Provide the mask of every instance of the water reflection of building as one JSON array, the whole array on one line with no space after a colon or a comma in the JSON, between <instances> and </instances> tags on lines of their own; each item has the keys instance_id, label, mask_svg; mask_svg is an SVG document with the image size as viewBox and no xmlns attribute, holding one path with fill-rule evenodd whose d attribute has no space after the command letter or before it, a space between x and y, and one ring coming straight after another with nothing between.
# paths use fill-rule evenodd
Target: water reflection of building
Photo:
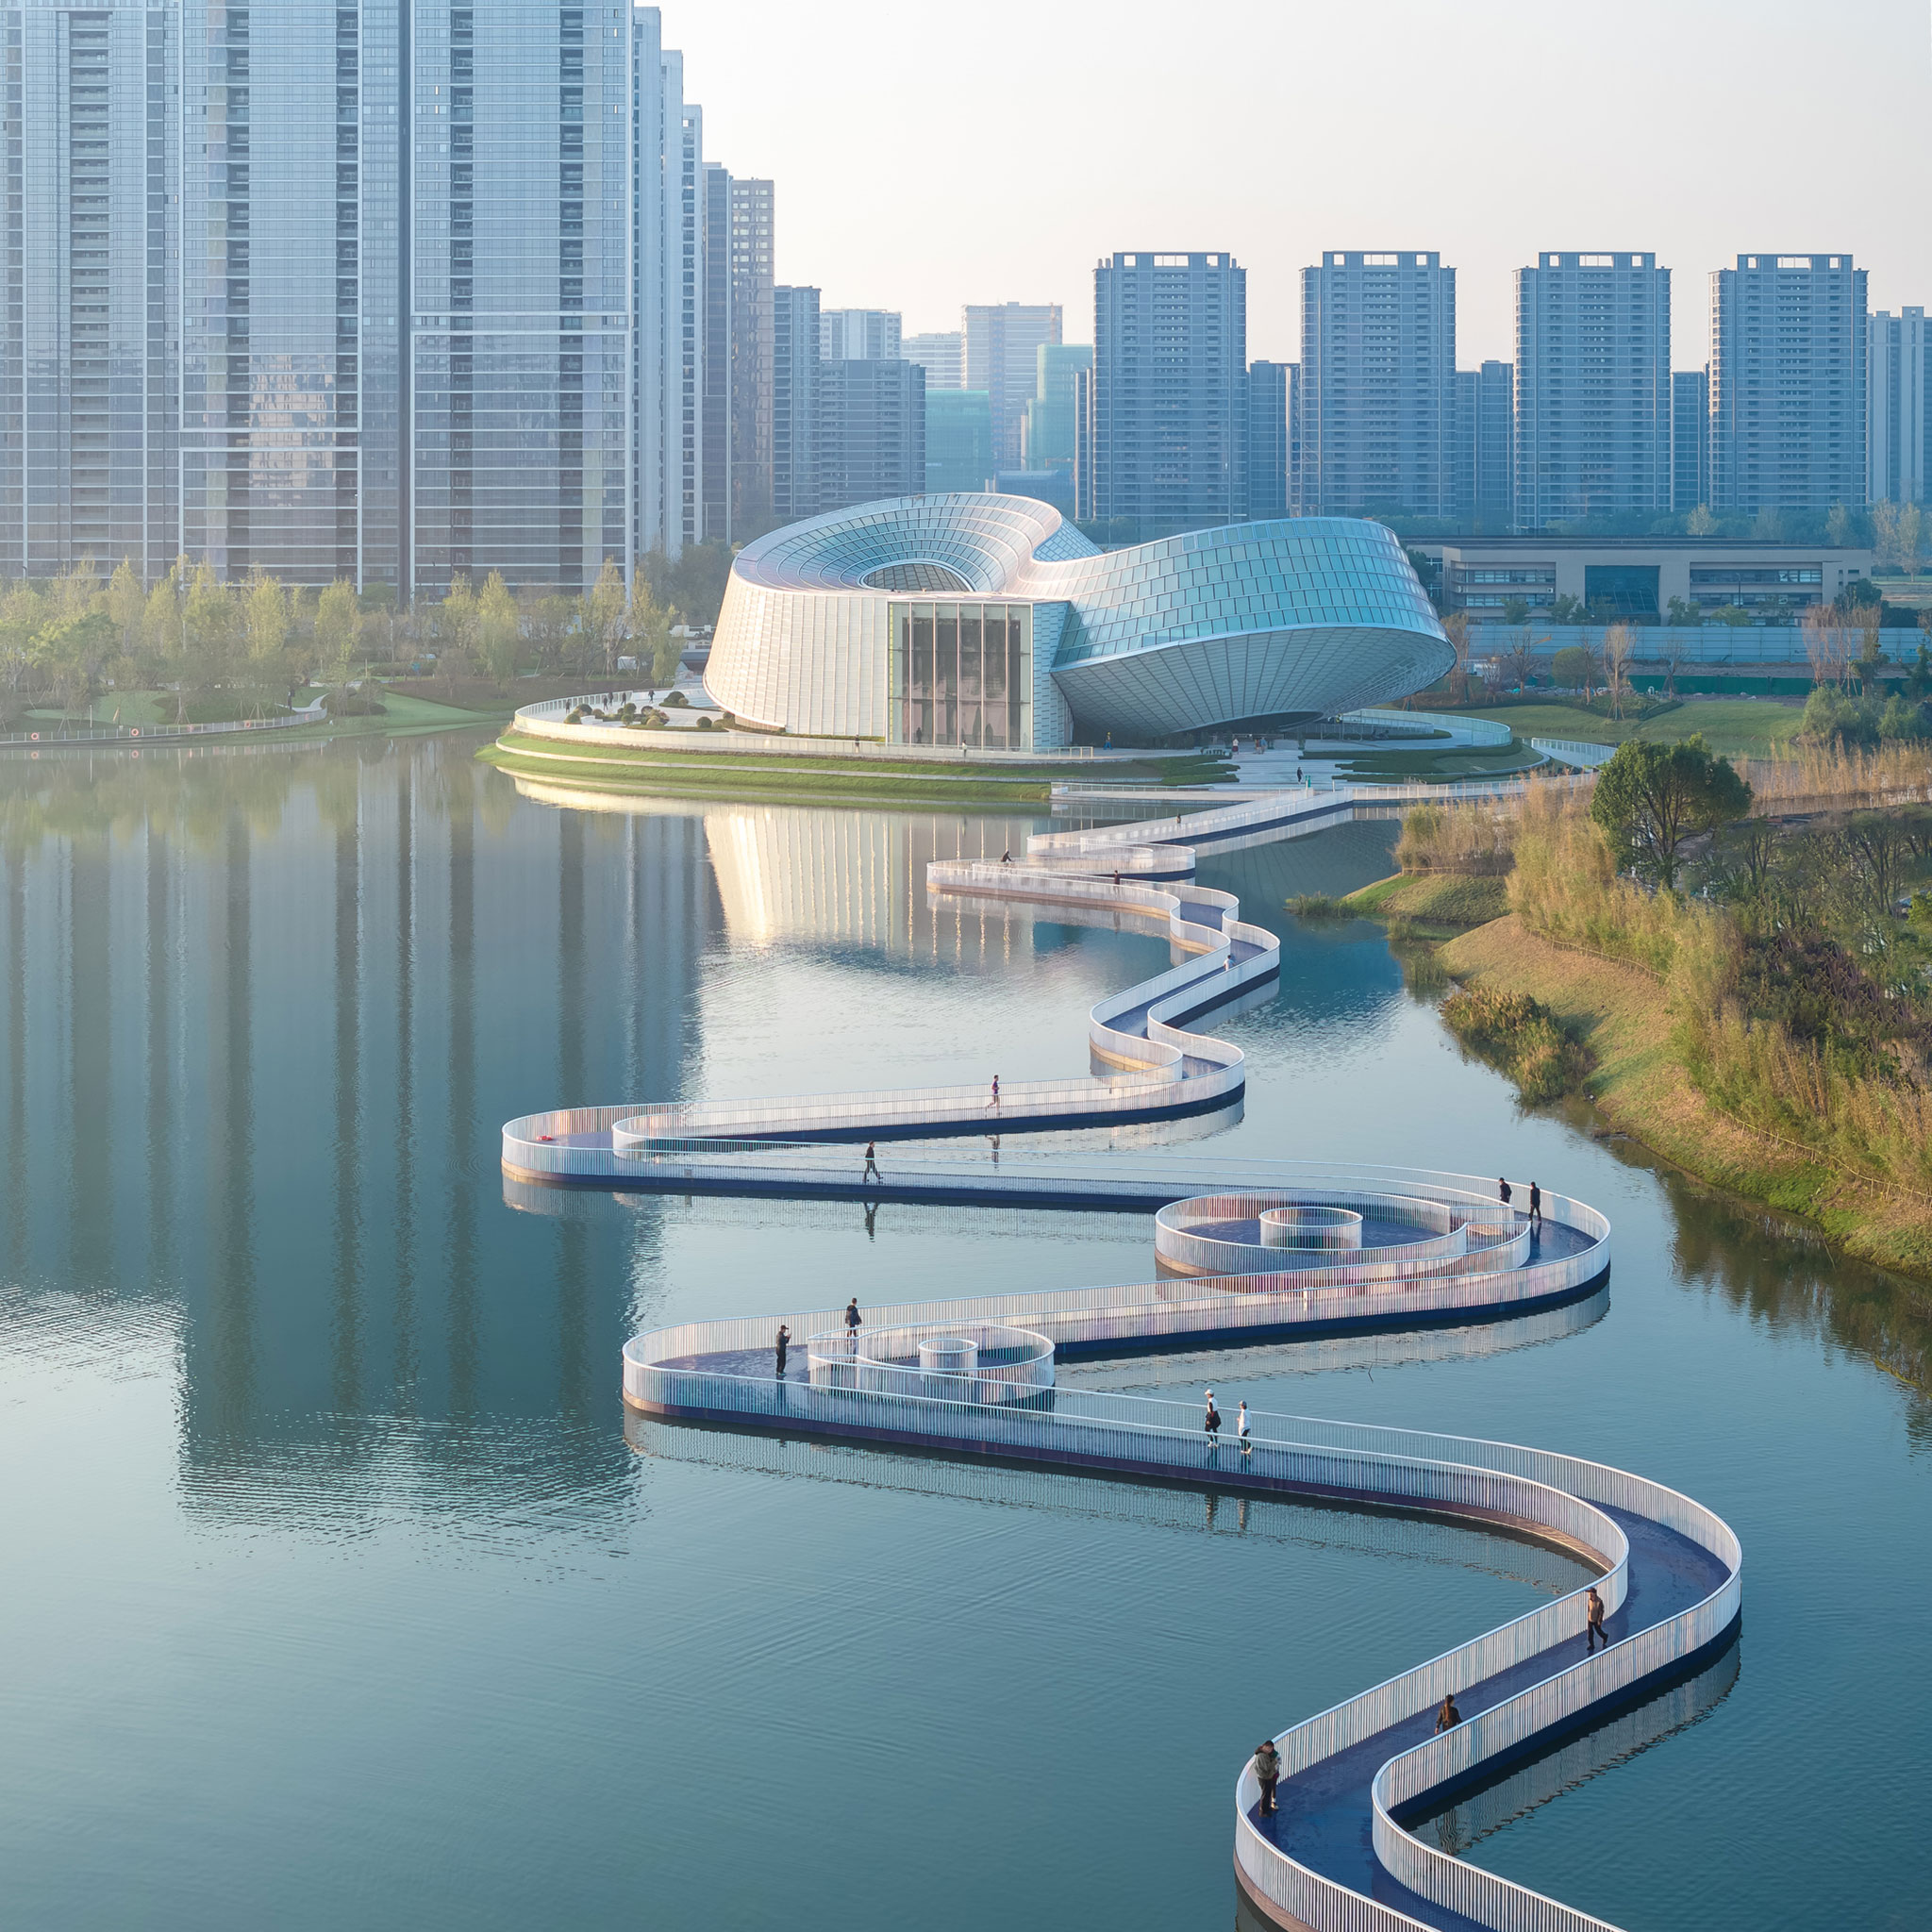
<instances>
[{"instance_id":1,"label":"water reflection of building","mask_svg":"<svg viewBox=\"0 0 1932 1932\"><path fill-rule=\"evenodd\" d=\"M826 944L865 948L885 964L907 958L970 959L1032 943L1033 918L1025 908L987 902L929 903L925 867L934 858L998 859L1005 851L1024 852L1025 838L1046 823L1041 816L849 808L742 802L696 802L595 792L519 778L518 790L532 800L616 819L650 823L672 817L701 822L725 933L736 945ZM1051 923L1063 933L1064 915Z\"/></svg>"},{"instance_id":2,"label":"water reflection of building","mask_svg":"<svg viewBox=\"0 0 1932 1932\"><path fill-rule=\"evenodd\" d=\"M35 1284L114 1333L157 1301L175 1315L185 1493L225 1511L261 1506L260 1469L286 1459L307 1473L281 1499L290 1508L350 1507L394 1481L416 1491L438 1470L525 1481L530 1426L604 1414L610 1359L632 1325L631 1257L656 1237L648 1215L553 1226L503 1208L495 1153L500 1120L552 1093L683 1092L692 1040L698 964L720 926L696 818L625 823L528 808L458 741L432 740L229 757L147 756L0 767L0 941L8 965L4 1035L11 1156L0 1183L0 1235L14 1281L31 1286L10 1324L35 1321ZM542 1483L597 1475L608 1444L598 1428L548 1435Z\"/></svg>"}]
</instances>

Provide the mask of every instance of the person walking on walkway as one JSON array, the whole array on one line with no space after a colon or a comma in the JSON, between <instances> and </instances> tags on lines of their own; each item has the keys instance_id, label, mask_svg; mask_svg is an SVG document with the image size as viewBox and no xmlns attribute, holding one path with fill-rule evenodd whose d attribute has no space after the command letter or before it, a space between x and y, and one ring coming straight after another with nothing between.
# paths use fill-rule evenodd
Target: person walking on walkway
<instances>
[{"instance_id":1,"label":"person walking on walkway","mask_svg":"<svg viewBox=\"0 0 1932 1932\"><path fill-rule=\"evenodd\" d=\"M1438 1711L1435 1725L1436 1734L1440 1735L1462 1724L1462 1717L1454 1701L1453 1693L1446 1693Z\"/></svg>"},{"instance_id":2,"label":"person walking on walkway","mask_svg":"<svg viewBox=\"0 0 1932 1932\"><path fill-rule=\"evenodd\" d=\"M999 1077L996 1074L992 1078L990 1098L987 1105L990 1109L997 1109L1000 1105L1000 1084Z\"/></svg>"},{"instance_id":3,"label":"person walking on walkway","mask_svg":"<svg viewBox=\"0 0 1932 1932\"><path fill-rule=\"evenodd\" d=\"M1543 1224L1541 1187L1532 1180L1529 1195L1529 1220L1531 1224L1540 1229Z\"/></svg>"},{"instance_id":4,"label":"person walking on walkway","mask_svg":"<svg viewBox=\"0 0 1932 1932\"><path fill-rule=\"evenodd\" d=\"M1512 1199L1512 1191L1507 1178L1499 1178L1498 1184L1500 1203L1506 1207L1510 1206Z\"/></svg>"},{"instance_id":5,"label":"person walking on walkway","mask_svg":"<svg viewBox=\"0 0 1932 1932\"><path fill-rule=\"evenodd\" d=\"M1260 1790L1258 1815L1268 1816L1276 1812L1276 1790L1281 1765L1279 1753L1272 1740L1265 1740L1256 1748L1251 1764Z\"/></svg>"},{"instance_id":6,"label":"person walking on walkway","mask_svg":"<svg viewBox=\"0 0 1932 1932\"><path fill-rule=\"evenodd\" d=\"M782 1380L786 1376L788 1352L790 1341L789 1327L782 1323L778 1328L775 1341L775 1375Z\"/></svg>"},{"instance_id":7,"label":"person walking on walkway","mask_svg":"<svg viewBox=\"0 0 1932 1932\"><path fill-rule=\"evenodd\" d=\"M1206 1411L1204 1419L1204 1428L1208 1436L1210 1457L1218 1452L1220 1432L1223 1419L1215 1405L1214 1394L1210 1388L1206 1393Z\"/></svg>"},{"instance_id":8,"label":"person walking on walkway","mask_svg":"<svg viewBox=\"0 0 1932 1932\"><path fill-rule=\"evenodd\" d=\"M882 1175L875 1160L875 1143L869 1140L865 1152L865 1161L862 1179L882 1180Z\"/></svg>"},{"instance_id":9,"label":"person walking on walkway","mask_svg":"<svg viewBox=\"0 0 1932 1932\"><path fill-rule=\"evenodd\" d=\"M1587 1616L1586 1636L1587 1656L1599 1644L1607 1649L1607 1638L1604 1628L1605 1606L1597 1589L1592 1585L1588 1591L1586 1600Z\"/></svg>"},{"instance_id":10,"label":"person walking on walkway","mask_svg":"<svg viewBox=\"0 0 1932 1932\"><path fill-rule=\"evenodd\" d=\"M844 1314L844 1322L853 1353L857 1353L858 1331L863 1322L855 1294L850 1301Z\"/></svg>"},{"instance_id":11,"label":"person walking on walkway","mask_svg":"<svg viewBox=\"0 0 1932 1932\"><path fill-rule=\"evenodd\" d=\"M1239 1406L1236 1431L1243 1457L1249 1457L1253 1451L1250 1437L1250 1418L1247 1404L1242 1399Z\"/></svg>"}]
</instances>

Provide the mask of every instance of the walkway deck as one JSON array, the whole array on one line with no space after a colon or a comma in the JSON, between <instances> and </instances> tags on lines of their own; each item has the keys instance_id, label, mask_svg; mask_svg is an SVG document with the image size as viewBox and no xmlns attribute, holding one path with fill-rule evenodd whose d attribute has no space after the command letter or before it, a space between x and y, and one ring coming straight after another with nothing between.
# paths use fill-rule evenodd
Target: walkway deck
<instances>
[{"instance_id":1,"label":"walkway deck","mask_svg":"<svg viewBox=\"0 0 1932 1932\"><path fill-rule=\"evenodd\" d=\"M1334 1932L1406 1932L1412 1927L1579 1932L1600 1924L1451 1857L1406 1832L1402 1822L1617 1716L1670 1681L1694 1674L1731 1640L1740 1604L1741 1558L1733 1534L1707 1509L1652 1483L1577 1458L1474 1441L1254 1412L1252 1448L1206 1436L1200 1406L1055 1385L1017 1399L990 1381L960 1398L930 1392L945 1379L863 1355L869 1336L944 1335L996 1323L1043 1335L1084 1319L1066 1297L999 1296L866 1309L858 1359L849 1358L836 1308L787 1316L794 1345L782 1378L774 1370L774 1320L696 1323L638 1338L625 1349L625 1400L639 1412L687 1423L844 1440L943 1455L1419 1511L1496 1525L1591 1558L1607 1608L1608 1648L1586 1655L1579 1591L1281 1734L1286 1774L1276 1816L1261 1819L1252 1774L1244 1770L1237 1788L1237 1869L1251 1900L1278 1924ZM1433 1709L1453 1690L1466 1722L1441 1740L1433 1736ZM1090 1296L1085 1317L1127 1318L1127 1307ZM1217 1375L1231 1416L1238 1371ZM1111 1353L1135 1345L1116 1334Z\"/></svg>"},{"instance_id":2,"label":"walkway deck","mask_svg":"<svg viewBox=\"0 0 1932 1932\"><path fill-rule=\"evenodd\" d=\"M1265 1819L1251 1806L1246 1816L1266 1842L1341 1887L1375 1899L1441 1932L1486 1932L1479 1922L1424 1897L1391 1877L1374 1855L1371 1787L1382 1764L1434 1736L1434 1707L1389 1726L1280 1783L1277 1813ZM1629 1511L1607 1509L1629 1541L1627 1593L1622 1607L1606 1619L1606 1631L1613 1644L1691 1608L1725 1585L1730 1572L1718 1557L1678 1533ZM1585 1657L1585 1638L1580 1634L1457 1690L1457 1706L1467 1723ZM1670 1674L1688 1674L1699 1668L1699 1658L1688 1657L1673 1664ZM1560 1740L1555 1733L1537 1739L1539 1752ZM1483 1767L1486 1777L1503 1767L1491 1762ZM1636 1687L1617 1703L1643 1692Z\"/></svg>"}]
</instances>

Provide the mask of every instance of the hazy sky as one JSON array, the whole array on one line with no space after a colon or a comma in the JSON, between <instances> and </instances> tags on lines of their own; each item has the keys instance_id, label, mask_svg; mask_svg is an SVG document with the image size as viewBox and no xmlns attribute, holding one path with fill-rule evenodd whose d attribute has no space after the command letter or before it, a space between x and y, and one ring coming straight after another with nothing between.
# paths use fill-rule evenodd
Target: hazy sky
<instances>
[{"instance_id":1,"label":"hazy sky","mask_svg":"<svg viewBox=\"0 0 1932 1932\"><path fill-rule=\"evenodd\" d=\"M1068 341L1091 341L1092 264L1115 249L1231 249L1248 271L1250 356L1294 359L1299 350L1299 271L1324 247L1437 248L1457 270L1459 364L1513 355L1513 272L1543 248L1654 249L1673 273L1674 362L1691 368L1707 360L1707 274L1742 251L1849 252L1869 271L1873 308L1932 303L1932 36L1926 0L1626 0L1612 6L1505 0L1153 4L1139 0L958 0L942 8L891 0L662 0L666 43L685 49L688 93L704 106L707 158L776 181L778 279L821 285L828 306L898 308L909 330L955 328L962 301L1061 301Z\"/></svg>"}]
</instances>

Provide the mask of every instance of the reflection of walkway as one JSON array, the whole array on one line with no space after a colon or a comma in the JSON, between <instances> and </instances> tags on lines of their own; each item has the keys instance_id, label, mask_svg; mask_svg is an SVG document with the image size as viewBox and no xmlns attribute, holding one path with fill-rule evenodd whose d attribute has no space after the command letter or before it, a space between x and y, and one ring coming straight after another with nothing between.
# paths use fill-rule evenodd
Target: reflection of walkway
<instances>
[{"instance_id":1,"label":"reflection of walkway","mask_svg":"<svg viewBox=\"0 0 1932 1932\"><path fill-rule=\"evenodd\" d=\"M1475 1869L1405 1829L1404 1820L1439 1811L1453 1795L1598 1725L1701 1668L1729 1642L1740 1598L1740 1551L1729 1528L1702 1506L1635 1475L1574 1457L1468 1439L1254 1412L1253 1455L1206 1437L1198 1405L1048 1385L1023 1399L913 1368L833 1376L794 1357L780 1381L768 1352L777 1318L689 1323L638 1337L625 1349L624 1395L633 1410L667 1419L898 1445L955 1457L1159 1478L1215 1490L1332 1498L1492 1524L1590 1558L1608 1611L1609 1648L1585 1656L1582 1592L1575 1591L1281 1734L1280 1812L1263 1820L1251 1773L1237 1790L1236 1865L1251 1902L1284 1927L1582 1928L1599 1924ZM1006 1296L868 1308L866 1334L894 1333L897 1350L997 1324L1062 1344L1108 1326L1112 1353L1215 1333L1215 1294L1170 1309L1183 1319L1154 1331L1125 1291ZM795 1337L836 1334L838 1309L787 1314ZM1438 1738L1432 1713L1450 1692L1465 1722Z\"/></svg>"}]
</instances>

